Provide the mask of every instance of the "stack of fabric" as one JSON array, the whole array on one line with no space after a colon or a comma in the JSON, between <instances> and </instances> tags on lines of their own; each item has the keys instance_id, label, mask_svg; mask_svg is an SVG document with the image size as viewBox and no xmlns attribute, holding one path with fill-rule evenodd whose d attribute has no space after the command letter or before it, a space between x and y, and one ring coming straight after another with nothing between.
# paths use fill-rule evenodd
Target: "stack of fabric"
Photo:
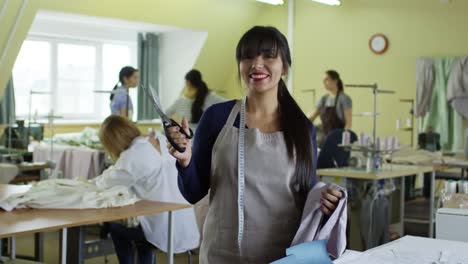
<instances>
[{"instance_id":1,"label":"stack of fabric","mask_svg":"<svg viewBox=\"0 0 468 264\"><path fill-rule=\"evenodd\" d=\"M65 179L53 179L38 182L33 184L29 190L24 193L11 195L4 200L0 202L0 208L10 211L16 208L40 208L63 209L79 209L98 208L119 207L133 204L139 200L134 194L130 193L126 186L116 186L108 188L100 188L93 182L79 179L75 180Z\"/></svg>"}]
</instances>

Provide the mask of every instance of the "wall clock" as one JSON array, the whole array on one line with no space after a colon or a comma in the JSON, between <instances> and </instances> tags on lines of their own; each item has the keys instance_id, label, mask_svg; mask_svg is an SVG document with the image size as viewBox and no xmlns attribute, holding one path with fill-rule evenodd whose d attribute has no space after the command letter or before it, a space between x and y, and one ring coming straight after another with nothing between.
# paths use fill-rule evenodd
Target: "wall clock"
<instances>
[{"instance_id":1,"label":"wall clock","mask_svg":"<svg viewBox=\"0 0 468 264\"><path fill-rule=\"evenodd\" d=\"M387 50L388 46L388 40L386 36L382 34L376 34L372 36L369 41L369 47L373 53L374 52L376 54L382 54Z\"/></svg>"}]
</instances>

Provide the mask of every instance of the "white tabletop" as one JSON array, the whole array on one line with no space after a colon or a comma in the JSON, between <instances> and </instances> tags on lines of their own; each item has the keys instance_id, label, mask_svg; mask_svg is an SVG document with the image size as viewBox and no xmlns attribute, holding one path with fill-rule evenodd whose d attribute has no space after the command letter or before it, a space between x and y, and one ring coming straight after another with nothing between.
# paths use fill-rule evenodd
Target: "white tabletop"
<instances>
[{"instance_id":1,"label":"white tabletop","mask_svg":"<svg viewBox=\"0 0 468 264\"><path fill-rule=\"evenodd\" d=\"M418 263L419 264L431 264L435 263L454 264L464 264L468 263L468 243L427 238L410 236L406 236L397 240L375 248L362 252L351 251L347 252L340 258L334 261L334 264L372 264L376 263L383 264L391 264L395 263L408 264Z\"/></svg>"}]
</instances>

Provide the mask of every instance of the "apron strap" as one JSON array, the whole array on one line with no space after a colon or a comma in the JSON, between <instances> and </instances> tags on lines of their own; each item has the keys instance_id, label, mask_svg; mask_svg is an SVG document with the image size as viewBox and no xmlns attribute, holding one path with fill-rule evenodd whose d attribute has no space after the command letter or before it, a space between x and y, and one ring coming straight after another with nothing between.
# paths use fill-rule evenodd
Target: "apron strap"
<instances>
[{"instance_id":1,"label":"apron strap","mask_svg":"<svg viewBox=\"0 0 468 264\"><path fill-rule=\"evenodd\" d=\"M241 106L241 102L239 99L235 104L230 113L228 118L226 122L226 125L230 126L234 126L235 121L239 112Z\"/></svg>"}]
</instances>

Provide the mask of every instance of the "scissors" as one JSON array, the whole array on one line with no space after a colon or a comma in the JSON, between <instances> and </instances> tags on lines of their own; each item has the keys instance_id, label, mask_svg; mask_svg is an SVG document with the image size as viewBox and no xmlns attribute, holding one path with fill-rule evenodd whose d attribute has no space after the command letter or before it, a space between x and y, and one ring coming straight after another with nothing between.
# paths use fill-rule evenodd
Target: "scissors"
<instances>
[{"instance_id":1,"label":"scissors","mask_svg":"<svg viewBox=\"0 0 468 264\"><path fill-rule=\"evenodd\" d=\"M142 85L141 84L142 87L145 91L152 102L155 109L161 118L164 129L165 134L167 138L170 143L177 151L181 153L185 152L186 148L185 147L181 147L176 143L173 140L169 135L168 128L173 127L175 127L174 126L179 128L179 132L183 134L188 139L194 138L193 137L193 132L189 127L189 134L187 134L185 130L175 121L167 116L162 109L159 98L155 93L151 86L151 84L149 89Z\"/></svg>"}]
</instances>

